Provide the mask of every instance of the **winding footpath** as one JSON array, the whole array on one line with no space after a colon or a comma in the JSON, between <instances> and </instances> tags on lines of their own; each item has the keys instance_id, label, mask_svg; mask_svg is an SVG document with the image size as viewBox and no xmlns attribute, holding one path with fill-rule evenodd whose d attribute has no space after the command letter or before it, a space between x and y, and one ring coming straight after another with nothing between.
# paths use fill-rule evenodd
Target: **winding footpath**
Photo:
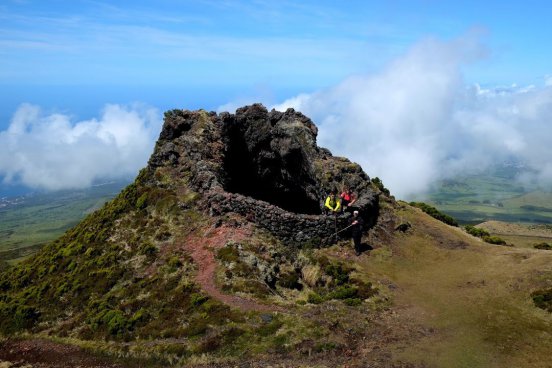
<instances>
[{"instance_id":1,"label":"winding footpath","mask_svg":"<svg viewBox=\"0 0 552 368\"><path fill-rule=\"evenodd\" d=\"M216 299L232 307L245 311L272 312L283 312L282 308L272 305L266 305L234 295L224 294L217 286L215 280L217 262L214 255L216 251L222 248L230 241L239 242L252 237L252 230L250 226L236 228L223 225L216 228L209 228L205 232L195 235L187 237L183 242L184 249L189 253L198 268L198 272L196 276L196 281L207 294Z\"/></svg>"}]
</instances>

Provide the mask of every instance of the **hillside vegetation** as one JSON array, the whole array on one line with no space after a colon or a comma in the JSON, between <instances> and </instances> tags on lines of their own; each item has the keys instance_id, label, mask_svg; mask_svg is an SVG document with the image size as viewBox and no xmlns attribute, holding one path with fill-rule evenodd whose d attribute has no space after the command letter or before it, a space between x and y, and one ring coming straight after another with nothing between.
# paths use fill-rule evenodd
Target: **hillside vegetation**
<instances>
[{"instance_id":1,"label":"hillside vegetation","mask_svg":"<svg viewBox=\"0 0 552 368\"><path fill-rule=\"evenodd\" d=\"M426 367L549 367L552 338L552 314L550 310L552 283L552 251L489 244L459 228L436 219L417 208L388 196L382 181L369 178L359 166L316 146L316 127L308 118L294 111L269 112L260 104L238 109L236 115L174 110L167 113L163 130L147 168L115 198L29 258L0 272L0 364L45 367L144 367L215 367L260 366L419 368ZM316 198L345 182L354 184L365 226L362 236L362 255L355 256L348 232L334 233L351 222L351 213L322 215Z\"/></svg>"},{"instance_id":2,"label":"hillside vegetation","mask_svg":"<svg viewBox=\"0 0 552 368\"><path fill-rule=\"evenodd\" d=\"M546 303L547 294L534 292L552 283L552 252L499 247L480 242L459 230L455 230L407 206L387 209L388 215L413 224L410 230L387 237L381 227L366 238L376 248L356 258L347 241L328 248L300 251L296 258L306 258L302 273L294 277L281 277L272 291L264 285L248 285L247 270L240 271L241 258L231 245L218 252L219 286L231 280L228 291L256 299L273 310L241 312L239 308L227 306L203 293L192 277L196 267L184 253L178 261L160 257L162 250L153 258L143 257L143 268L158 267L165 269L157 278L145 278L135 286L129 285L130 275L123 273L119 280L107 279L117 286L102 297L100 285L94 287L94 297L80 314L73 286L68 286L65 294L57 294L67 303L50 311L57 314L57 323L40 324L32 329L36 336L68 336L60 340L111 356L144 359L153 362L222 365L224 361L237 359L265 364L284 362L306 366L337 366L346 362L349 366L414 367L502 367L512 365L519 367L548 367L549 347L552 342L552 316L533 302ZM45 319L22 307L14 309L21 324L10 328L23 328L30 323L27 317ZM133 190L127 190L119 200L128 199ZM46 291L37 302L49 300ZM117 343L106 344L99 342L106 338ZM119 272L114 264L109 264L111 272ZM133 339L131 348L122 341ZM370 284L366 294L359 293ZM117 213L114 206L107 213ZM256 236L247 239L254 244ZM24 295L28 305L31 296ZM239 273L237 278L227 273ZM326 286L328 280L336 284Z\"/></svg>"}]
</instances>

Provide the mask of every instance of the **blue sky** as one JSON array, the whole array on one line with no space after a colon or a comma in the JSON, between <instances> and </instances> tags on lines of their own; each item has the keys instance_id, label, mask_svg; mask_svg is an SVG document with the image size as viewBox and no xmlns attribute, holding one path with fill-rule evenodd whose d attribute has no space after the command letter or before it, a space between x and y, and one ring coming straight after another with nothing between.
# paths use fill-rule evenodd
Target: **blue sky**
<instances>
[{"instance_id":1,"label":"blue sky","mask_svg":"<svg viewBox=\"0 0 552 368\"><path fill-rule=\"evenodd\" d=\"M552 31L552 22L548 19L552 6L548 1L349 1L116 1L16 1L4 0L0 6L0 86L3 98L2 115L9 117L20 102L35 102L49 107L94 113L105 103L124 103L139 101L163 107L215 107L232 99L246 95L263 94L279 98L331 85L351 74L375 70L423 37L453 38L475 29L480 31L489 52L488 58L466 69L465 79L485 85L535 84L551 71L548 38Z\"/></svg>"},{"instance_id":2,"label":"blue sky","mask_svg":"<svg viewBox=\"0 0 552 368\"><path fill-rule=\"evenodd\" d=\"M425 39L436 39L443 42L465 38L474 40L476 51L470 53L470 60L458 64L465 86L476 84L489 88L500 86L543 86L552 73L549 37L552 33L551 4L547 1L414 1L214 1L108 1L94 0L58 1L4 0L0 5L0 132L7 129L22 103L40 107L43 122L51 114L65 114L72 125L93 119L103 122L101 115L107 104L126 106L138 103L162 111L174 108L215 110L224 104L258 100L270 106L301 94L330 89L352 76L377 74Z\"/></svg>"}]
</instances>

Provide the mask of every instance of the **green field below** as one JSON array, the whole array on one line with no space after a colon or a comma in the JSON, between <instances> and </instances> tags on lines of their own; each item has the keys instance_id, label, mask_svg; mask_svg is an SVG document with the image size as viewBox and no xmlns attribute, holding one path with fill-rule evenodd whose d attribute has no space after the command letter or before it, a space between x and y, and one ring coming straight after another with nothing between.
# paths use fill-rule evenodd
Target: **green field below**
<instances>
[{"instance_id":1,"label":"green field below","mask_svg":"<svg viewBox=\"0 0 552 368\"><path fill-rule=\"evenodd\" d=\"M453 217L463 224L475 224L490 220L497 220L506 222L523 223L552 224L552 192L544 191L540 189L530 189L523 186L515 179L517 171L512 168L508 169L502 168L487 173L456 178L439 182L431 191L426 194L417 196L409 200L427 202L443 212Z\"/></svg>"},{"instance_id":2,"label":"green field below","mask_svg":"<svg viewBox=\"0 0 552 368\"><path fill-rule=\"evenodd\" d=\"M44 244L57 238L68 229L75 225L87 214L99 208L107 201L114 197L127 183L118 182L94 186L90 188L79 190L64 191L52 193L36 194L25 196L20 203L9 205L0 209L0 260L13 262L21 259L37 251Z\"/></svg>"}]
</instances>

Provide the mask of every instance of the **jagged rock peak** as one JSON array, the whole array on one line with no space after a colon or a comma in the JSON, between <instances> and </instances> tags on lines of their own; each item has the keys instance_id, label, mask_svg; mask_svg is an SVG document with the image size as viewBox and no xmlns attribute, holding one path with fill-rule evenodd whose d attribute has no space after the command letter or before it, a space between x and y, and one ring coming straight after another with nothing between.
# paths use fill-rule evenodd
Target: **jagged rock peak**
<instances>
[{"instance_id":1,"label":"jagged rock peak","mask_svg":"<svg viewBox=\"0 0 552 368\"><path fill-rule=\"evenodd\" d=\"M340 190L344 187L352 187L358 196L357 204L363 217L370 222L374 222L378 211L377 193L370 184L369 178L359 165L340 157L333 157L329 150L317 146L316 140L318 129L308 117L292 109L285 112L269 111L261 104L254 104L237 109L235 114L182 110L173 110L166 112L163 128L148 166L151 179L156 185L167 186L184 185L201 195L203 206L213 214L236 212L249 218L270 230L282 227L280 221L284 218L297 220L293 224L287 221L288 225L299 226L299 233L309 233L298 236L280 233L280 237L286 240L300 241L313 236L314 230L309 232L306 228L324 226L328 218L320 215L324 198L333 189Z\"/></svg>"}]
</instances>

